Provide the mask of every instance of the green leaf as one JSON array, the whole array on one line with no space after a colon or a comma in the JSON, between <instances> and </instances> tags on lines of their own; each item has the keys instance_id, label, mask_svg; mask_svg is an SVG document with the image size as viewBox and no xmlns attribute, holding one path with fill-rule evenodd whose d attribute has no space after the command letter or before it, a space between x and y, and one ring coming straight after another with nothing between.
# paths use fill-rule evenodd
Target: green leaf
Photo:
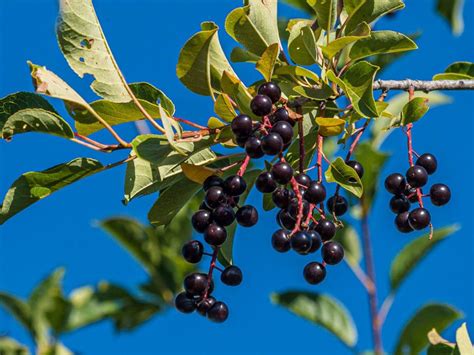
<instances>
[{"instance_id":1,"label":"green leaf","mask_svg":"<svg viewBox=\"0 0 474 355\"><path fill-rule=\"evenodd\" d=\"M345 36L335 39L325 46L321 47L323 54L327 59L331 59L342 50L349 45L362 39L370 36L371 28L367 23L364 22L359 25L349 34Z\"/></svg>"},{"instance_id":2,"label":"green leaf","mask_svg":"<svg viewBox=\"0 0 474 355\"><path fill-rule=\"evenodd\" d=\"M342 158L338 157L331 164L328 168L325 173L325 177L327 182L334 182L338 184L343 188L356 196L360 198L363 192L363 186L361 181L355 170L351 167L346 164Z\"/></svg>"},{"instance_id":3,"label":"green leaf","mask_svg":"<svg viewBox=\"0 0 474 355\"><path fill-rule=\"evenodd\" d=\"M349 57L354 61L371 56L379 54L385 54L402 52L414 50L418 48L414 41L413 41L408 37L401 33L392 31L372 31L369 37L361 39L353 45L349 53Z\"/></svg>"},{"instance_id":4,"label":"green leaf","mask_svg":"<svg viewBox=\"0 0 474 355\"><path fill-rule=\"evenodd\" d=\"M82 78L87 74L93 75L94 80L91 85L92 90L100 96L110 101L117 102L130 102L132 98L128 91L126 82L118 67L106 40L95 11L91 0L59 0L59 17L57 27L57 36L60 48L68 63L75 73Z\"/></svg>"},{"instance_id":5,"label":"green leaf","mask_svg":"<svg viewBox=\"0 0 474 355\"><path fill-rule=\"evenodd\" d=\"M306 24L304 20L297 23L291 28L290 35L288 41L288 49L290 56L294 63L301 65L311 65L317 63L317 57L316 38L311 26Z\"/></svg>"},{"instance_id":6,"label":"green leaf","mask_svg":"<svg viewBox=\"0 0 474 355\"><path fill-rule=\"evenodd\" d=\"M282 2L286 4L294 7L301 10L305 11L307 14L312 15L314 14L313 8L310 6L306 0L282 0Z\"/></svg>"},{"instance_id":7,"label":"green leaf","mask_svg":"<svg viewBox=\"0 0 474 355\"><path fill-rule=\"evenodd\" d=\"M275 74L279 76L284 75L293 75L295 76L309 79L315 82L315 83L319 83L319 78L317 74L303 67L288 65L286 66L282 66L275 69Z\"/></svg>"},{"instance_id":8,"label":"green leaf","mask_svg":"<svg viewBox=\"0 0 474 355\"><path fill-rule=\"evenodd\" d=\"M233 251L234 239L237 227L237 223L235 221L231 226L227 228L227 236L226 240L222 246L219 251L218 258L221 263L225 266L232 265L233 263ZM256 179L262 171L257 169L255 169L246 172L243 177L247 183L247 189L240 197L239 205L243 206L249 194L252 189Z\"/></svg>"},{"instance_id":9,"label":"green leaf","mask_svg":"<svg viewBox=\"0 0 474 355\"><path fill-rule=\"evenodd\" d=\"M237 115L237 114L231 102L229 95L225 94L219 94L214 104L214 111L217 115L223 119L228 122L231 122Z\"/></svg>"},{"instance_id":10,"label":"green leaf","mask_svg":"<svg viewBox=\"0 0 474 355\"><path fill-rule=\"evenodd\" d=\"M357 343L357 331L352 318L348 310L336 299L328 295L294 290L296 291L287 291L283 293L272 293L271 298L272 302L286 308L294 314L322 327L329 331L345 344L351 348Z\"/></svg>"},{"instance_id":11,"label":"green leaf","mask_svg":"<svg viewBox=\"0 0 474 355\"><path fill-rule=\"evenodd\" d=\"M446 68L445 72L440 74L436 74L433 78L433 80L461 80L465 79L469 80L474 78L474 64L470 62L455 62L450 65Z\"/></svg>"},{"instance_id":12,"label":"green leaf","mask_svg":"<svg viewBox=\"0 0 474 355\"><path fill-rule=\"evenodd\" d=\"M332 88L327 85L323 83L321 83L321 88L318 88L314 86L310 87L300 86L295 86L293 87L293 91L301 95L301 96L315 100L319 100L320 101L325 100L333 96L334 96L334 91L333 93Z\"/></svg>"},{"instance_id":13,"label":"green leaf","mask_svg":"<svg viewBox=\"0 0 474 355\"><path fill-rule=\"evenodd\" d=\"M239 111L248 115L253 118L257 118L250 109L250 104L252 97L247 88L235 75L229 72L225 71L224 72L221 79L221 85L223 93L229 95L232 100L237 104Z\"/></svg>"},{"instance_id":14,"label":"green leaf","mask_svg":"<svg viewBox=\"0 0 474 355\"><path fill-rule=\"evenodd\" d=\"M168 141L166 137L162 135L147 134L138 136L131 142L132 147L137 156L152 163L162 166L164 165L173 166L178 165L184 161L186 157L174 150ZM194 151L194 144L191 142L179 142L175 144L179 147L180 151L188 154Z\"/></svg>"},{"instance_id":15,"label":"green leaf","mask_svg":"<svg viewBox=\"0 0 474 355\"><path fill-rule=\"evenodd\" d=\"M405 105L402 110L401 116L402 120L402 125L406 125L417 121L423 117L427 112L429 110L429 106L427 104L428 100L425 98L418 97L414 98L407 103Z\"/></svg>"},{"instance_id":16,"label":"green leaf","mask_svg":"<svg viewBox=\"0 0 474 355\"><path fill-rule=\"evenodd\" d=\"M257 63L260 58L258 55L251 53L251 52L240 47L234 47L231 53L230 58L232 62L242 62L253 63Z\"/></svg>"},{"instance_id":17,"label":"green leaf","mask_svg":"<svg viewBox=\"0 0 474 355\"><path fill-rule=\"evenodd\" d=\"M279 36L277 18L277 0L270 0L263 2L260 0L246 0L247 6L237 8L230 12L226 18L225 23L225 28L228 34L235 40L241 44L252 53L260 57L269 45L276 43L280 43Z\"/></svg>"},{"instance_id":18,"label":"green leaf","mask_svg":"<svg viewBox=\"0 0 474 355\"><path fill-rule=\"evenodd\" d=\"M407 323L404 327L398 340L394 353L395 355L410 354L419 354L428 344L428 339L426 335L432 328L436 328L439 332L445 329L455 321L462 317L462 314L456 309L448 305L442 304L427 304L417 311L417 312Z\"/></svg>"},{"instance_id":19,"label":"green leaf","mask_svg":"<svg viewBox=\"0 0 474 355\"><path fill-rule=\"evenodd\" d=\"M427 335L430 344L427 350L427 355L459 355L459 353L455 347L455 344L449 342L445 339L441 337L434 327Z\"/></svg>"},{"instance_id":20,"label":"green leaf","mask_svg":"<svg viewBox=\"0 0 474 355\"><path fill-rule=\"evenodd\" d=\"M437 0L437 11L449 24L453 33L456 35L460 35L464 30L463 9L464 0Z\"/></svg>"},{"instance_id":21,"label":"green leaf","mask_svg":"<svg viewBox=\"0 0 474 355\"><path fill-rule=\"evenodd\" d=\"M178 122L173 119L173 118L169 116L165 109L159 104L159 110L165 132L165 135L168 141L172 148L180 154L186 156L189 152L187 148L181 149L181 144L175 142L175 131L178 138L181 138L182 129Z\"/></svg>"},{"instance_id":22,"label":"green leaf","mask_svg":"<svg viewBox=\"0 0 474 355\"><path fill-rule=\"evenodd\" d=\"M12 338L7 337L3 336L0 336L0 354L5 355L29 355L30 353L28 349L25 345L21 344Z\"/></svg>"},{"instance_id":23,"label":"green leaf","mask_svg":"<svg viewBox=\"0 0 474 355\"><path fill-rule=\"evenodd\" d=\"M397 255L392 262L390 272L390 284L392 290L396 290L424 257L428 255L429 252L443 240L460 229L458 225L452 225L434 231L432 239L429 239L429 234L425 234L406 245Z\"/></svg>"},{"instance_id":24,"label":"green leaf","mask_svg":"<svg viewBox=\"0 0 474 355\"><path fill-rule=\"evenodd\" d=\"M326 32L330 32L330 30L334 27L337 17L337 0L307 0L308 4L314 9L319 26L323 28Z\"/></svg>"},{"instance_id":25,"label":"green leaf","mask_svg":"<svg viewBox=\"0 0 474 355\"><path fill-rule=\"evenodd\" d=\"M474 349L470 338L467 329L466 323L464 323L457 329L456 334L456 341L460 354L472 354L474 353Z\"/></svg>"},{"instance_id":26,"label":"green leaf","mask_svg":"<svg viewBox=\"0 0 474 355\"><path fill-rule=\"evenodd\" d=\"M378 18L388 13L404 8L404 3L400 0L364 0L360 1L355 1L354 6L350 9L348 19L346 20L346 24L345 33L349 33L361 23L365 22L369 24L374 21Z\"/></svg>"},{"instance_id":27,"label":"green leaf","mask_svg":"<svg viewBox=\"0 0 474 355\"><path fill-rule=\"evenodd\" d=\"M7 192L2 203L0 213L0 225L13 216L34 203L48 196L54 192L81 179L100 171L103 167L98 161L88 158L77 158L67 163L61 164L40 172L29 172L22 175L14 182Z\"/></svg>"},{"instance_id":28,"label":"green leaf","mask_svg":"<svg viewBox=\"0 0 474 355\"><path fill-rule=\"evenodd\" d=\"M169 224L176 215L183 207L187 201L191 199L200 189L202 186L187 179L182 179L162 192L148 213L148 218L151 224L157 226L165 225Z\"/></svg>"},{"instance_id":29,"label":"green leaf","mask_svg":"<svg viewBox=\"0 0 474 355\"><path fill-rule=\"evenodd\" d=\"M343 245L344 249L344 260L348 262L350 265L354 266L359 264L361 260L362 256L360 240L359 236L357 232L350 224L344 223L344 228L340 229L333 240L337 241Z\"/></svg>"},{"instance_id":30,"label":"green leaf","mask_svg":"<svg viewBox=\"0 0 474 355\"><path fill-rule=\"evenodd\" d=\"M1 306L16 319L34 336L34 330L32 326L31 310L28 304L22 300L14 296L4 292L0 292L0 306Z\"/></svg>"},{"instance_id":31,"label":"green leaf","mask_svg":"<svg viewBox=\"0 0 474 355\"><path fill-rule=\"evenodd\" d=\"M344 128L346 122L343 120L338 118L324 117L316 117L316 123L318 126L318 133L324 137L337 136L343 132Z\"/></svg>"},{"instance_id":32,"label":"green leaf","mask_svg":"<svg viewBox=\"0 0 474 355\"><path fill-rule=\"evenodd\" d=\"M203 95L214 96L215 91L221 91L220 80L224 71L229 72L236 76L225 55L220 44L218 36L218 27L212 22L205 22L201 24L201 31L193 35L185 44L181 50L178 61L176 72L179 79L187 88L196 93Z\"/></svg>"},{"instance_id":33,"label":"green leaf","mask_svg":"<svg viewBox=\"0 0 474 355\"><path fill-rule=\"evenodd\" d=\"M265 80L269 82L272 78L275 65L277 62L280 51L279 44L275 43L269 46L263 53L259 59L256 64L256 69L261 73Z\"/></svg>"}]
</instances>

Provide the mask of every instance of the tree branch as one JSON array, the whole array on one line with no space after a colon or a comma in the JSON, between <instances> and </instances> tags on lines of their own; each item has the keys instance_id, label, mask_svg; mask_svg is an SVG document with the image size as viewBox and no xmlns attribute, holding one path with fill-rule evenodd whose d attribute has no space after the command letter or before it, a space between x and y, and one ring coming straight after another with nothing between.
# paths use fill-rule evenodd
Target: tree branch
<instances>
[{"instance_id":1,"label":"tree branch","mask_svg":"<svg viewBox=\"0 0 474 355\"><path fill-rule=\"evenodd\" d=\"M373 84L373 90L407 90L411 87L416 91L421 91L428 92L438 90L474 90L474 80L440 80L428 81L405 79L407 80L376 80Z\"/></svg>"}]
</instances>

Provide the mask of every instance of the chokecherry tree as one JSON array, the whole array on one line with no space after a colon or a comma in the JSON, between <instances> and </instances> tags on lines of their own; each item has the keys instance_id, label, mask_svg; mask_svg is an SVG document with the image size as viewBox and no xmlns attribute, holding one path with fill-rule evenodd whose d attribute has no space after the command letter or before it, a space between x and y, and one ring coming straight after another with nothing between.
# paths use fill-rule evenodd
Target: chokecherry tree
<instances>
[{"instance_id":1,"label":"chokecherry tree","mask_svg":"<svg viewBox=\"0 0 474 355\"><path fill-rule=\"evenodd\" d=\"M61 0L57 33L59 45L69 65L80 76L93 75L92 89L101 99L89 103L50 69L29 62L35 93L19 92L0 99L0 132L6 142L18 134L31 132L52 134L98 152L123 154L115 164L103 165L96 159L80 157L45 170L22 174L9 188L1 205L0 224L52 193L83 178L126 164L124 203L150 193L158 196L147 217L157 232L130 220L109 220L102 225L150 272L150 284L140 286L147 297L132 295L117 286L109 294L99 287L81 305L93 303L100 310L80 326L111 317L125 328L133 328L173 302L178 310L188 314L195 311L215 322L224 322L232 311L218 296L214 281L217 270L224 285L237 286L245 279L232 254L237 225L248 229L258 223L259 209L245 202L253 187L263 194L263 211L278 209L274 230L268 235L269 243L279 253L292 251L304 255L320 252L320 257L302 267L301 276L311 285L319 284L333 272L331 266L345 261L367 290L375 354L383 354L381 329L400 284L424 255L457 229L453 226L435 229L442 221L433 221L425 204L428 198L435 207L447 204L452 196L448 186L437 182L427 189L428 178L439 169L435 152L416 153L413 126L428 113L429 106L443 103L444 96L433 91L474 89L474 65L469 62L455 62L431 81L378 79L381 70L404 53L418 49L412 37L394 31L373 29L373 24L384 15L392 15L405 7L401 0L291 1L307 11L312 18L277 21L277 0L249 0L228 14L223 28L239 45L232 50L230 61L253 64L259 73L252 84L244 84L229 62L219 42L219 26L208 21L183 45L175 72L182 83L194 93L209 96L217 117L210 117L206 125L176 116L174 104L164 92L148 83L128 83L113 56L90 0ZM390 277L391 291L379 309L369 228L371 206L378 189L379 174L389 155L379 149L386 135L400 129L406 136L407 162L403 174L393 173L385 178L385 188L394 196L386 203L396 215L394 225L402 233L428 229L427 234L414 240L393 261ZM333 332L346 346L353 347L357 341L357 331L347 310L330 296L304 291L291 291L272 294L273 301ZM39 311L5 294L0 294L0 303L17 313L17 304L26 309L21 318L40 346L57 347L47 337L80 327L73 322L76 298L56 297L69 310L59 318L49 315L58 311L58 302ZM431 304L421 309L404 330L394 353L416 352L428 345L428 338L410 339L409 330L430 322L430 314L444 314L429 324L441 330L461 316L459 312L446 304ZM198 239L183 241L181 252L188 265L173 258L181 247L171 246L166 265L151 250L164 242L158 238L193 208L191 223L196 233L202 233L204 243ZM131 142L124 140L113 127L130 122L149 124L157 133L137 135ZM74 123L73 129L44 96L62 101ZM361 224L363 249L354 227L340 218L350 212ZM97 141L89 136L105 128L116 142L111 144ZM459 29L460 25L443 0L437 9ZM206 274L193 267L207 256L210 260ZM38 331L35 316L49 324ZM57 290L60 277L55 273L53 286ZM334 193L329 196L330 184L335 184ZM363 255L365 271L359 266ZM399 89L406 93L390 96ZM178 235L190 236L191 229Z\"/></svg>"}]
</instances>

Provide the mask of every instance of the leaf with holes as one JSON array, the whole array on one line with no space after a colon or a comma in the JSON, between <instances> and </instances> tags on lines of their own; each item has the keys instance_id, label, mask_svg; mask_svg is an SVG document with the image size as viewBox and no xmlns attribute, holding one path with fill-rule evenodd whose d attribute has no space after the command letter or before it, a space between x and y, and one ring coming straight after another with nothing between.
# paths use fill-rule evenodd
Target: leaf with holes
<instances>
[{"instance_id":1,"label":"leaf with holes","mask_svg":"<svg viewBox=\"0 0 474 355\"><path fill-rule=\"evenodd\" d=\"M332 162L328 168L325 173L325 177L327 182L334 182L340 185L341 187L355 195L355 196L360 198L363 193L363 186L361 181L355 170L351 167L346 164L342 158L338 157Z\"/></svg>"}]
</instances>

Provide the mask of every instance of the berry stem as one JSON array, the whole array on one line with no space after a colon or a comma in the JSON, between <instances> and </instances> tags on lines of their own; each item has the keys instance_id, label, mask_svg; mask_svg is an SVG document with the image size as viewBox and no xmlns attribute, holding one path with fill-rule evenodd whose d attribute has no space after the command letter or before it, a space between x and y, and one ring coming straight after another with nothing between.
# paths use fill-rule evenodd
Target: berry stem
<instances>
[{"instance_id":1,"label":"berry stem","mask_svg":"<svg viewBox=\"0 0 474 355\"><path fill-rule=\"evenodd\" d=\"M193 127L204 130L208 129L208 127L203 126L193 122L186 119L181 118L177 117L174 117L174 120L178 121L190 126Z\"/></svg>"},{"instance_id":2,"label":"berry stem","mask_svg":"<svg viewBox=\"0 0 474 355\"><path fill-rule=\"evenodd\" d=\"M244 175L250 161L250 156L246 155L245 159L244 159L240 168L237 173L237 175L242 177Z\"/></svg>"},{"instance_id":3,"label":"berry stem","mask_svg":"<svg viewBox=\"0 0 474 355\"><path fill-rule=\"evenodd\" d=\"M298 126L299 146L299 156L300 154L299 161L299 173L304 173L305 157L304 135L303 128L303 122L302 120L298 120ZM298 107L296 111L297 113L301 114L301 107Z\"/></svg>"},{"instance_id":4,"label":"berry stem","mask_svg":"<svg viewBox=\"0 0 474 355\"><path fill-rule=\"evenodd\" d=\"M209 291L209 288L211 284L212 280L212 276L213 272L216 267L216 262L218 254L220 247L214 247L214 250L212 256L208 273L207 285L204 294L203 299L207 299Z\"/></svg>"},{"instance_id":5,"label":"berry stem","mask_svg":"<svg viewBox=\"0 0 474 355\"><path fill-rule=\"evenodd\" d=\"M303 208L303 203L302 196L299 190L299 185L295 178L293 176L290 182L293 190L294 191L298 201L298 213L296 223L294 228L290 234L291 236L295 233L300 230L301 220L302 222Z\"/></svg>"}]
</instances>

